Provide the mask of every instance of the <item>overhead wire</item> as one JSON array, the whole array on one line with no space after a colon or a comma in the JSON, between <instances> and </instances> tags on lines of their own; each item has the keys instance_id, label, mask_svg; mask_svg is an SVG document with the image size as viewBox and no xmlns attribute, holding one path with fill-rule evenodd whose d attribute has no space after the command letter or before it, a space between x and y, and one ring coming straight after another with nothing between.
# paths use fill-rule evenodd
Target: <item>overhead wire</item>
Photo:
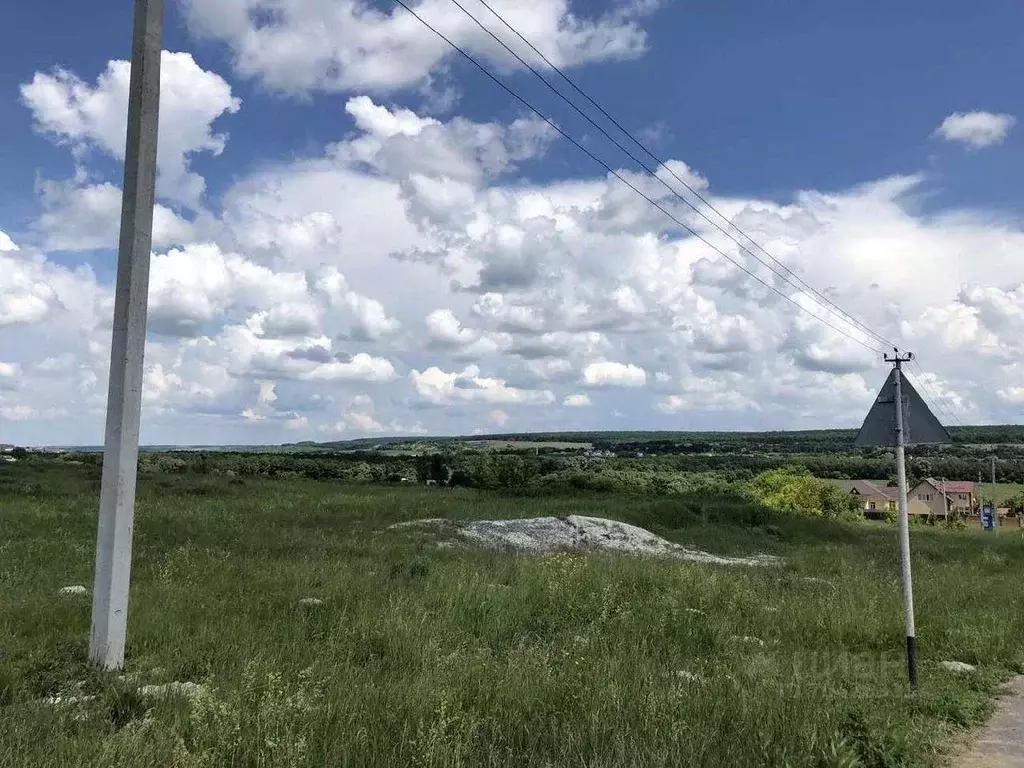
<instances>
[{"instance_id":1,"label":"overhead wire","mask_svg":"<svg viewBox=\"0 0 1024 768\"><path fill-rule=\"evenodd\" d=\"M959 418L955 412L944 400L939 392L930 381L926 373L916 357L910 362L917 369L917 373L914 377L926 390L928 394L922 393L928 405L934 410L938 409L942 411L944 417L949 417L950 423L956 422L957 426L964 426L963 421Z\"/></svg>"},{"instance_id":2,"label":"overhead wire","mask_svg":"<svg viewBox=\"0 0 1024 768\"><path fill-rule=\"evenodd\" d=\"M945 416L949 418L951 422L955 422L959 426L964 426L964 423L957 414L955 409L943 398L936 385L934 385L916 357L915 357L912 363L916 369L918 375L914 377L924 386L929 395L938 406Z\"/></svg>"},{"instance_id":3,"label":"overhead wire","mask_svg":"<svg viewBox=\"0 0 1024 768\"><path fill-rule=\"evenodd\" d=\"M584 146L526 99L501 80L475 58L432 25L403 0L394 1L423 25L466 59L496 84L591 159L682 228L756 281L834 331L877 354L883 354L884 350L874 346L830 322L826 318L816 314L777 287L768 282L718 247L671 212Z\"/></svg>"},{"instance_id":4,"label":"overhead wire","mask_svg":"<svg viewBox=\"0 0 1024 768\"><path fill-rule=\"evenodd\" d=\"M451 0L463 13L539 79L550 90L570 106L619 149L704 220L729 239L745 253L794 288L809 293L815 303L887 347L897 346L816 289L763 247L752 237L720 211L697 190L647 147L561 69L547 58L536 46L512 25L485 0L476 0L536 54L543 61L649 157L684 187L702 203L786 273L782 274L700 209L673 187L645 162L639 158L560 90L547 78L467 9L459 0Z\"/></svg>"}]
</instances>

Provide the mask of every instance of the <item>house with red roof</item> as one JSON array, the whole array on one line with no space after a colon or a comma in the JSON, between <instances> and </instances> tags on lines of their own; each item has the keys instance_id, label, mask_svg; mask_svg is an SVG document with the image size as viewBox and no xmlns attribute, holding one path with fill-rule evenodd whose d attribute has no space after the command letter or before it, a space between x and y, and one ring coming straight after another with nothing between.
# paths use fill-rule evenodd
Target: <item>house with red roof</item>
<instances>
[{"instance_id":1,"label":"house with red roof","mask_svg":"<svg viewBox=\"0 0 1024 768\"><path fill-rule=\"evenodd\" d=\"M898 489L894 487L888 487L883 482L867 480L844 481L843 485L849 494L855 497L865 517L871 519L884 517L887 510L896 510L898 499Z\"/></svg>"},{"instance_id":2,"label":"house with red roof","mask_svg":"<svg viewBox=\"0 0 1024 768\"><path fill-rule=\"evenodd\" d=\"M908 493L908 514L934 518L962 517L974 515L977 501L976 484L970 481L954 481L926 478Z\"/></svg>"}]
</instances>

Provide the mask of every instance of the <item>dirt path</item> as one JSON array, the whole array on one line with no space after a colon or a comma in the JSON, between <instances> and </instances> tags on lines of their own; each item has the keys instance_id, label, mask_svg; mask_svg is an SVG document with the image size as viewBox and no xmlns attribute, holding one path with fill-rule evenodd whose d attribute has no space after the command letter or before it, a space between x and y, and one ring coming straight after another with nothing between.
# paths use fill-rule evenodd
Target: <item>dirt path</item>
<instances>
[{"instance_id":1,"label":"dirt path","mask_svg":"<svg viewBox=\"0 0 1024 768\"><path fill-rule=\"evenodd\" d=\"M959 768L1024 768L1024 676L1013 679L1009 684L1007 694L999 699L994 716L974 736L968 744L950 760L949 766Z\"/></svg>"}]
</instances>

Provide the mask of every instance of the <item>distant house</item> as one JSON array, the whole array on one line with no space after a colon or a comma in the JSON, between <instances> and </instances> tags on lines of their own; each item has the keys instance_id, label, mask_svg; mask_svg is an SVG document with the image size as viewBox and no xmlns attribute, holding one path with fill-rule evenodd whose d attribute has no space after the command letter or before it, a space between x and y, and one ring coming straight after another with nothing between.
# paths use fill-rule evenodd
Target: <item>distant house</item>
<instances>
[{"instance_id":1,"label":"distant house","mask_svg":"<svg viewBox=\"0 0 1024 768\"><path fill-rule=\"evenodd\" d=\"M975 483L970 481L951 481L926 478L908 493L908 514L913 515L942 518L960 516L975 515L976 501Z\"/></svg>"},{"instance_id":2,"label":"distant house","mask_svg":"<svg viewBox=\"0 0 1024 768\"><path fill-rule=\"evenodd\" d=\"M850 495L856 497L863 513L868 518L880 518L884 516L886 510L893 510L897 509L898 492L897 488L890 488L874 481L866 480L854 480L848 482Z\"/></svg>"}]
</instances>

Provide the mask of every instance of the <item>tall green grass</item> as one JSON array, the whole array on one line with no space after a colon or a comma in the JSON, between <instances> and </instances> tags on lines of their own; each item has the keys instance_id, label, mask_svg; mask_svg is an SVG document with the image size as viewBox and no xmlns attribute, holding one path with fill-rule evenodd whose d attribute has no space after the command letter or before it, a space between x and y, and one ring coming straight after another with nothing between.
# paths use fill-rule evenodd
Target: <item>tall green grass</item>
<instances>
[{"instance_id":1,"label":"tall green grass","mask_svg":"<svg viewBox=\"0 0 1024 768\"><path fill-rule=\"evenodd\" d=\"M128 658L123 678L99 673L85 665L90 599L56 594L66 584L92 585L97 476L85 467L23 467L0 481L0 766L721 766L725 765L870 766L932 765L958 734L985 717L995 685L1011 672L1024 671L1024 543L1018 534L913 530L922 680L916 697L906 692L895 529L880 525L847 525L782 517L727 500L660 501L607 496L513 498L439 489L345 487L325 483L186 476L142 476L136 522ZM499 518L587 513L637 523L681 543L720 553L770 552L785 558L781 567L726 569L665 560L593 555L517 556L438 546L419 532L386 530L394 522L426 517ZM138 687L171 681L201 682L205 692L193 700L145 696ZM980 665L976 673L957 676L937 665L944 658ZM46 696L94 696L82 703L47 705Z\"/></svg>"}]
</instances>

